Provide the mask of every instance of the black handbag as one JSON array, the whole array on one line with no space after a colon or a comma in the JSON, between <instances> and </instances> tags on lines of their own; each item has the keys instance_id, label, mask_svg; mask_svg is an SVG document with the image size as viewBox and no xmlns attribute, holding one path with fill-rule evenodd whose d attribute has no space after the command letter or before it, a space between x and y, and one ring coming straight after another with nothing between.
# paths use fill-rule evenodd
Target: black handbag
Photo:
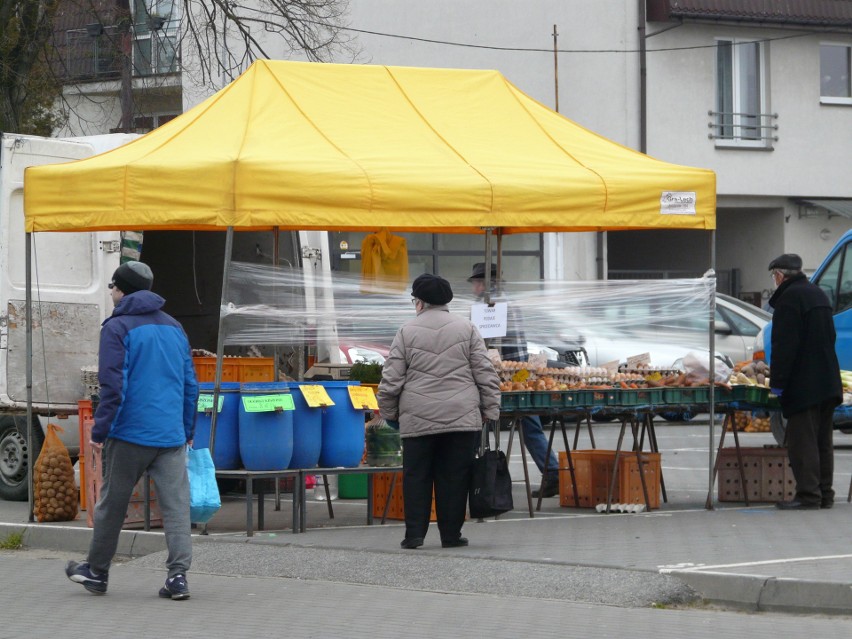
<instances>
[{"instance_id":1,"label":"black handbag","mask_svg":"<svg viewBox=\"0 0 852 639\"><path fill-rule=\"evenodd\" d=\"M512 482L509 472L508 461L503 451L498 449L490 450L487 435L484 439L484 449L474 461L472 469L471 483L469 491L469 509L471 518L482 518L494 516L513 510Z\"/></svg>"}]
</instances>

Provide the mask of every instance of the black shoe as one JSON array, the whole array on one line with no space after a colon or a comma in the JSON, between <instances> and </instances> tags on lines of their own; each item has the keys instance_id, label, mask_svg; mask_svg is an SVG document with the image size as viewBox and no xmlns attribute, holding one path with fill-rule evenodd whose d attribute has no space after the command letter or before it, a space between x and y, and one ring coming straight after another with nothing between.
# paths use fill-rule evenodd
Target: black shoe
<instances>
[{"instance_id":1,"label":"black shoe","mask_svg":"<svg viewBox=\"0 0 852 639\"><path fill-rule=\"evenodd\" d=\"M823 509L830 509L832 508L834 504L834 500L833 499L823 498L821 501L820 507Z\"/></svg>"},{"instance_id":2,"label":"black shoe","mask_svg":"<svg viewBox=\"0 0 852 639\"><path fill-rule=\"evenodd\" d=\"M464 537L460 537L454 540L442 540L442 547L444 548L465 547L469 545L468 539Z\"/></svg>"},{"instance_id":3,"label":"black shoe","mask_svg":"<svg viewBox=\"0 0 852 639\"><path fill-rule=\"evenodd\" d=\"M100 595L106 594L108 585L108 573L97 574L92 571L88 562L81 562L69 561L66 565L65 571L68 578L72 581L83 585L85 589L93 594Z\"/></svg>"},{"instance_id":4,"label":"black shoe","mask_svg":"<svg viewBox=\"0 0 852 639\"><path fill-rule=\"evenodd\" d=\"M532 491L531 496L536 499L540 497L539 496L541 493L543 498L547 498L559 495L559 486L557 482L545 482L543 489L543 495L541 489L537 489Z\"/></svg>"},{"instance_id":5,"label":"black shoe","mask_svg":"<svg viewBox=\"0 0 852 639\"><path fill-rule=\"evenodd\" d=\"M190 598L190 594L185 574L178 574L173 577L167 579L164 586L159 590L159 597L164 598L169 598L173 600L182 600Z\"/></svg>"},{"instance_id":6,"label":"black shoe","mask_svg":"<svg viewBox=\"0 0 852 639\"><path fill-rule=\"evenodd\" d=\"M782 501L775 504L776 508L783 510L814 510L820 508L820 503L813 503L803 502L799 500L792 500L790 501Z\"/></svg>"},{"instance_id":7,"label":"black shoe","mask_svg":"<svg viewBox=\"0 0 852 639\"><path fill-rule=\"evenodd\" d=\"M414 538L404 538L400 544L401 548L406 549L415 549L422 546L424 542L424 537L416 537Z\"/></svg>"}]
</instances>

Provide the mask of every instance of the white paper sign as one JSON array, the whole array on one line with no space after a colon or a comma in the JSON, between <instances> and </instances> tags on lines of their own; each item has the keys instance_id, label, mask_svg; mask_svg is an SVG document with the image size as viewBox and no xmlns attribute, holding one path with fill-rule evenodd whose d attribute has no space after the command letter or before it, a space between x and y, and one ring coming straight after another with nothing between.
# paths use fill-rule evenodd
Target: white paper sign
<instances>
[{"instance_id":1,"label":"white paper sign","mask_svg":"<svg viewBox=\"0 0 852 639\"><path fill-rule=\"evenodd\" d=\"M620 364L619 360L612 360L614 361L607 362L600 365L600 367L612 372L617 372Z\"/></svg>"},{"instance_id":2,"label":"white paper sign","mask_svg":"<svg viewBox=\"0 0 852 639\"><path fill-rule=\"evenodd\" d=\"M507 314L508 304L505 302L499 302L491 306L481 303L472 305L471 310L471 320L476 326L483 338L501 337L506 335L507 329Z\"/></svg>"},{"instance_id":3,"label":"white paper sign","mask_svg":"<svg viewBox=\"0 0 852 639\"><path fill-rule=\"evenodd\" d=\"M650 352L637 355L631 356L627 358L627 369L635 369L640 366L649 366L651 362Z\"/></svg>"},{"instance_id":4,"label":"white paper sign","mask_svg":"<svg viewBox=\"0 0 852 639\"><path fill-rule=\"evenodd\" d=\"M696 203L696 192L685 192L663 191L661 195L660 204L660 213L665 215L669 214L696 215L695 205Z\"/></svg>"}]
</instances>

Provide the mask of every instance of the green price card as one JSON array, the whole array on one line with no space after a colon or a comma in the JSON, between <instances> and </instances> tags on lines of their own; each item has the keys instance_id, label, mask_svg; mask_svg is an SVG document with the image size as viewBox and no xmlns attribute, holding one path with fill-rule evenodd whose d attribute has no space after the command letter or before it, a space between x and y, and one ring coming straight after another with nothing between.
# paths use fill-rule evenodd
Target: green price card
<instances>
[{"instance_id":1,"label":"green price card","mask_svg":"<svg viewBox=\"0 0 852 639\"><path fill-rule=\"evenodd\" d=\"M242 401L243 407L246 412L271 412L280 409L290 411L295 410L293 398L289 393L284 394L272 395L263 395L248 397L242 397Z\"/></svg>"},{"instance_id":2,"label":"green price card","mask_svg":"<svg viewBox=\"0 0 852 639\"><path fill-rule=\"evenodd\" d=\"M198 396L197 407L198 412L203 412L212 411L213 405L213 395L202 394ZM224 399L223 395L219 395L217 413L221 413Z\"/></svg>"}]
</instances>

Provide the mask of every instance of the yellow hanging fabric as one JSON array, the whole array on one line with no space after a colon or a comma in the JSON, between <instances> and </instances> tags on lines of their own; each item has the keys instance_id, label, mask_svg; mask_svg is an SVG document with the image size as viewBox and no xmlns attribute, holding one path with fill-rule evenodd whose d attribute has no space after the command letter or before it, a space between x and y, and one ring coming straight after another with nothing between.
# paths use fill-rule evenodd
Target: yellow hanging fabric
<instances>
[{"instance_id":1,"label":"yellow hanging fabric","mask_svg":"<svg viewBox=\"0 0 852 639\"><path fill-rule=\"evenodd\" d=\"M391 234L385 227L378 231L365 237L361 247L362 269L362 293L372 293L404 291L407 287L409 275L406 239Z\"/></svg>"}]
</instances>

